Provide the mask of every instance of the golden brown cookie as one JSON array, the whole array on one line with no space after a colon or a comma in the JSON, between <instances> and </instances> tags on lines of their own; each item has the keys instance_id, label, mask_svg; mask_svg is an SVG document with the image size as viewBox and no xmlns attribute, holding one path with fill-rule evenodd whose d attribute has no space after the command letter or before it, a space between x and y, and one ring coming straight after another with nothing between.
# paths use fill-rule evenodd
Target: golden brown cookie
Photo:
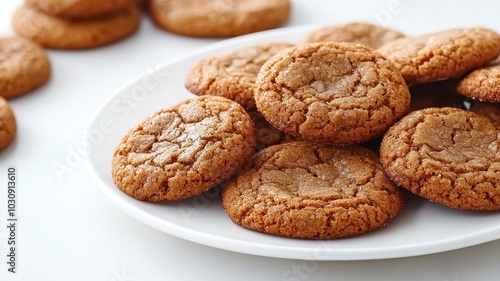
<instances>
[{"instance_id":1,"label":"golden brown cookie","mask_svg":"<svg viewBox=\"0 0 500 281\"><path fill-rule=\"evenodd\" d=\"M389 177L397 184L422 197L453 208L475 210L500 210L500 127L498 123L482 115L456 108L430 108L412 112L404 117L385 134L381 144L380 151L381 163Z\"/></svg>"},{"instance_id":2,"label":"golden brown cookie","mask_svg":"<svg viewBox=\"0 0 500 281\"><path fill-rule=\"evenodd\" d=\"M248 158L254 153L255 143L255 130L253 122L241 105L225 98L214 96L203 96L184 101L178 104L160 111L147 118L126 134L117 147L112 162L112 176L116 185L123 191L136 199L151 201L178 200L197 195L217 184L223 182L244 165Z\"/></svg>"},{"instance_id":3,"label":"golden brown cookie","mask_svg":"<svg viewBox=\"0 0 500 281\"><path fill-rule=\"evenodd\" d=\"M51 71L50 62L44 49L37 44L28 40L18 37L0 37L0 96L9 99L22 95L46 83L50 76Z\"/></svg>"},{"instance_id":4,"label":"golden brown cookie","mask_svg":"<svg viewBox=\"0 0 500 281\"><path fill-rule=\"evenodd\" d=\"M500 58L497 58L496 60L486 66L479 69L473 71L461 79L457 86L457 92L465 96L476 98L483 101L494 102L500 102Z\"/></svg>"},{"instance_id":5,"label":"golden brown cookie","mask_svg":"<svg viewBox=\"0 0 500 281\"><path fill-rule=\"evenodd\" d=\"M136 31L140 23L140 12L137 6L131 6L108 15L78 20L70 20L52 17L27 5L22 5L15 13L13 19L13 26L14 30L18 35L32 40L47 48L62 49L86 49L98 47L113 43L131 35Z\"/></svg>"},{"instance_id":6,"label":"golden brown cookie","mask_svg":"<svg viewBox=\"0 0 500 281\"><path fill-rule=\"evenodd\" d=\"M171 32L187 36L202 37L228 37L241 35L273 28L277 27L286 22L289 17L291 8L289 0L255 0L251 1L229 0L218 0L214 1L196 0L151 0L150 5L150 14L155 24L161 28Z\"/></svg>"},{"instance_id":7,"label":"golden brown cookie","mask_svg":"<svg viewBox=\"0 0 500 281\"><path fill-rule=\"evenodd\" d=\"M316 29L307 34L301 41L302 43L323 42L349 42L362 44L375 49L380 47L386 43L396 39L405 37L405 35L394 30L371 24L362 22L352 22L348 23L324 27Z\"/></svg>"},{"instance_id":8,"label":"golden brown cookie","mask_svg":"<svg viewBox=\"0 0 500 281\"><path fill-rule=\"evenodd\" d=\"M391 62L369 48L358 44L329 42L318 42L298 45L284 50L267 61L260 70L256 84L255 98L258 111L275 127L305 140L338 144L357 143L367 141L384 133L392 124L406 113L410 104L410 94L404 80Z\"/></svg>"},{"instance_id":9,"label":"golden brown cookie","mask_svg":"<svg viewBox=\"0 0 500 281\"><path fill-rule=\"evenodd\" d=\"M447 79L461 74L481 66L496 58L500 53L500 35L493 31L488 29L478 28L468 28L464 29L455 29L417 36L398 39L387 43L376 50L393 62L399 70L405 79L408 85L412 85Z\"/></svg>"},{"instance_id":10,"label":"golden brown cookie","mask_svg":"<svg viewBox=\"0 0 500 281\"><path fill-rule=\"evenodd\" d=\"M0 96L0 151L7 147L14 139L17 131L16 122L14 114L9 104L5 99Z\"/></svg>"},{"instance_id":11,"label":"golden brown cookie","mask_svg":"<svg viewBox=\"0 0 500 281\"><path fill-rule=\"evenodd\" d=\"M215 95L222 96L240 103L244 107L249 110L255 110L255 102L253 95L258 72L263 64L271 57L283 49L293 46L293 44L285 43L266 43L243 48L227 54L206 58L199 61L194 65L188 74L185 83L186 88L191 92L198 95Z\"/></svg>"},{"instance_id":12,"label":"golden brown cookie","mask_svg":"<svg viewBox=\"0 0 500 281\"><path fill-rule=\"evenodd\" d=\"M105 15L117 11L121 9L126 8L132 4L139 2L139 0L63 0L25 0L29 5L49 15L62 18L82 18Z\"/></svg>"},{"instance_id":13,"label":"golden brown cookie","mask_svg":"<svg viewBox=\"0 0 500 281\"><path fill-rule=\"evenodd\" d=\"M253 121L255 125L256 131L256 151L259 151L269 146L293 141L298 140L297 138L277 129L273 126L257 111L248 111L249 114Z\"/></svg>"},{"instance_id":14,"label":"golden brown cookie","mask_svg":"<svg viewBox=\"0 0 500 281\"><path fill-rule=\"evenodd\" d=\"M403 197L401 192L386 176L380 164L377 153L358 146L345 146L341 147L303 142L290 142L269 147L257 153L252 162L237 176L232 178L222 192L222 200L225 211L234 223L252 230L285 237L311 239L327 239L347 237L357 235L380 228L393 219L400 211L403 205Z\"/></svg>"}]
</instances>

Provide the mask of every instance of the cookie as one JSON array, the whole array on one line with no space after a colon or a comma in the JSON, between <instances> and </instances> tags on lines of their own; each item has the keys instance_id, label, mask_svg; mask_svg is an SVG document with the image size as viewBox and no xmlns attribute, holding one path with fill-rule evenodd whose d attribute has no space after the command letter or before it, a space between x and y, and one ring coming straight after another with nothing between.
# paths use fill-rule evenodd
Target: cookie
<instances>
[{"instance_id":1,"label":"cookie","mask_svg":"<svg viewBox=\"0 0 500 281\"><path fill-rule=\"evenodd\" d=\"M422 197L452 208L474 210L500 210L500 127L498 123L482 115L460 109L448 108L430 108L412 112L404 117L385 134L381 144L380 151L381 163L389 177L397 184Z\"/></svg>"},{"instance_id":2,"label":"cookie","mask_svg":"<svg viewBox=\"0 0 500 281\"><path fill-rule=\"evenodd\" d=\"M258 111L249 111L248 113L252 119L255 125L256 133L256 151L259 151L269 146L293 141L298 140L298 138L292 136L282 131L277 129L270 124Z\"/></svg>"},{"instance_id":3,"label":"cookie","mask_svg":"<svg viewBox=\"0 0 500 281\"><path fill-rule=\"evenodd\" d=\"M354 236L380 228L390 221L400 212L404 200L401 192L385 175L376 153L358 146L348 146L338 147L322 144L316 144L305 142L290 142L269 147L258 152L251 163L237 176L232 178L223 190L222 195L223 206L230 219L236 224L252 230L269 234L293 238L314 239L330 239Z\"/></svg>"},{"instance_id":4,"label":"cookie","mask_svg":"<svg viewBox=\"0 0 500 281\"><path fill-rule=\"evenodd\" d=\"M410 94L404 80L391 62L368 47L358 44L330 42L318 42L298 45L284 50L267 61L259 72L254 95L258 111L275 127L297 137L310 141L337 144L357 143L367 141L384 133L392 124L406 113L410 104Z\"/></svg>"},{"instance_id":5,"label":"cookie","mask_svg":"<svg viewBox=\"0 0 500 281\"><path fill-rule=\"evenodd\" d=\"M235 102L221 97L211 96L203 96L187 100L171 107L159 111L147 118L126 134L115 150L112 162L112 177L117 187L127 194L139 200L156 201L167 201L184 199L197 195L226 180L234 173L243 166L249 157L254 153L255 141L255 129L251 118L241 106Z\"/></svg>"},{"instance_id":6,"label":"cookie","mask_svg":"<svg viewBox=\"0 0 500 281\"><path fill-rule=\"evenodd\" d=\"M290 14L291 6L289 0L258 0L250 1L228 0L209 1L201 0L150 0L150 14L155 24L159 27L168 31L182 35L197 37L231 37L274 28L279 26L288 20Z\"/></svg>"},{"instance_id":7,"label":"cookie","mask_svg":"<svg viewBox=\"0 0 500 281\"><path fill-rule=\"evenodd\" d=\"M46 83L50 77L51 71L50 63L46 53L42 47L35 43L25 39L17 37L0 37L0 96L9 99L25 94Z\"/></svg>"},{"instance_id":8,"label":"cookie","mask_svg":"<svg viewBox=\"0 0 500 281\"><path fill-rule=\"evenodd\" d=\"M139 8L135 6L131 6L108 15L78 20L71 20L52 17L27 5L22 5L15 13L13 19L13 27L15 32L19 35L34 41L47 48L62 49L86 49L98 47L110 44L116 42L133 34L137 29L140 23L140 13Z\"/></svg>"},{"instance_id":9,"label":"cookie","mask_svg":"<svg viewBox=\"0 0 500 281\"><path fill-rule=\"evenodd\" d=\"M283 49L293 46L293 44L285 43L267 43L243 48L232 53L206 58L199 61L193 66L187 76L185 83L186 88L191 92L198 95L219 95L235 101L239 103L248 110L255 110L255 102L253 95L257 75L262 65L271 57Z\"/></svg>"},{"instance_id":10,"label":"cookie","mask_svg":"<svg viewBox=\"0 0 500 281\"><path fill-rule=\"evenodd\" d=\"M467 28L463 29L454 29L412 37L401 38L387 43L376 50L392 61L400 71L408 85L413 85L446 79L454 77L479 67L498 57L500 53L500 35L494 31L482 28Z\"/></svg>"},{"instance_id":11,"label":"cookie","mask_svg":"<svg viewBox=\"0 0 500 281\"><path fill-rule=\"evenodd\" d=\"M500 103L500 60L498 57L495 61L482 68L473 71L461 79L457 86L457 92L465 96L476 98L483 101Z\"/></svg>"},{"instance_id":12,"label":"cookie","mask_svg":"<svg viewBox=\"0 0 500 281\"><path fill-rule=\"evenodd\" d=\"M396 31L376 25L360 22L352 22L348 23L324 27L313 30L300 40L304 43L321 42L349 42L362 44L375 49L380 47L386 43L396 39L405 37L405 35Z\"/></svg>"},{"instance_id":13,"label":"cookie","mask_svg":"<svg viewBox=\"0 0 500 281\"><path fill-rule=\"evenodd\" d=\"M16 133L17 129L15 117L13 112L9 104L5 99L0 96L0 151L7 147L14 140Z\"/></svg>"},{"instance_id":14,"label":"cookie","mask_svg":"<svg viewBox=\"0 0 500 281\"><path fill-rule=\"evenodd\" d=\"M35 8L42 11L47 14L55 17L64 18L82 18L99 16L111 13L127 7L140 1L137 0L108 0L104 1L100 0L26 0L26 3Z\"/></svg>"}]
</instances>

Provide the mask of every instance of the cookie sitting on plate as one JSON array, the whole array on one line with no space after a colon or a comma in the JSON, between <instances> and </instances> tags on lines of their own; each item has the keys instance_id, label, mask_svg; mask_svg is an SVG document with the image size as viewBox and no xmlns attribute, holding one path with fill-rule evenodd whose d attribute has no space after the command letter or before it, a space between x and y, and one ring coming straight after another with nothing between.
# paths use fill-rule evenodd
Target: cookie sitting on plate
<instances>
[{"instance_id":1,"label":"cookie sitting on plate","mask_svg":"<svg viewBox=\"0 0 500 281\"><path fill-rule=\"evenodd\" d=\"M326 42L343 42L358 43L376 49L387 43L396 39L405 37L405 35L400 32L391 29L368 23L360 22L350 22L347 23L323 27L313 30L301 39L301 43Z\"/></svg>"},{"instance_id":2,"label":"cookie sitting on plate","mask_svg":"<svg viewBox=\"0 0 500 281\"><path fill-rule=\"evenodd\" d=\"M27 93L41 86L47 82L51 74L51 68L49 59L44 49L37 44L29 40L19 37L0 37L0 97L7 99L11 99Z\"/></svg>"},{"instance_id":3,"label":"cookie sitting on plate","mask_svg":"<svg viewBox=\"0 0 500 281\"><path fill-rule=\"evenodd\" d=\"M226 180L234 173L240 169L254 152L255 146L255 128L252 120L240 104L225 98L216 96L202 96L186 100L178 104L161 110L153 114L141 122L126 134L116 148L112 162L112 177L117 187L127 194L139 200L154 201L169 201L185 199L197 195Z\"/></svg>"},{"instance_id":4,"label":"cookie sitting on plate","mask_svg":"<svg viewBox=\"0 0 500 281\"><path fill-rule=\"evenodd\" d=\"M198 95L215 95L222 96L235 101L239 103L248 110L256 110L254 95L255 83L259 70L266 61L280 51L294 45L289 43L267 43L254 45L242 48L230 53L205 58L197 62L190 70L186 78L185 83L186 88L191 92Z\"/></svg>"},{"instance_id":5,"label":"cookie sitting on plate","mask_svg":"<svg viewBox=\"0 0 500 281\"><path fill-rule=\"evenodd\" d=\"M370 48L363 45L343 42L317 42L297 45L283 50L268 60L259 71L254 95L258 111L275 127L289 134L308 141L335 144L348 144L365 142L381 135L395 122L407 113L410 105L410 92L404 80L392 62Z\"/></svg>"},{"instance_id":6,"label":"cookie sitting on plate","mask_svg":"<svg viewBox=\"0 0 500 281\"><path fill-rule=\"evenodd\" d=\"M269 234L293 238L312 239L330 239L354 236L380 228L390 221L400 212L403 205L403 194L386 176L380 164L378 154L368 149L357 146L334 146L304 142L289 142L268 147L258 152L243 171L231 179L223 190L222 197L223 206L230 219L236 224L252 230Z\"/></svg>"}]
</instances>

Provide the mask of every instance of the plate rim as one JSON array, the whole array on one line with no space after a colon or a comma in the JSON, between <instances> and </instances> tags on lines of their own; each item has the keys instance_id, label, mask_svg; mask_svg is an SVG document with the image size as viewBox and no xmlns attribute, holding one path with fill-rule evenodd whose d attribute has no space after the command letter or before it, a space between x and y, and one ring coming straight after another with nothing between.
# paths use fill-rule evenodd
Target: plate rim
<instances>
[{"instance_id":1,"label":"plate rim","mask_svg":"<svg viewBox=\"0 0 500 281\"><path fill-rule=\"evenodd\" d=\"M222 237L195 230L167 221L159 223L157 218L136 206L129 203L112 192L94 168L90 160L91 151L84 158L84 165L88 174L96 186L113 205L128 215L141 222L160 231L179 238L207 246L233 252L258 256L277 258L325 261L351 261L374 260L413 257L450 251L464 248L500 239L500 225L496 228L491 228L484 230L482 235L467 235L444 240L435 240L431 242L387 248L353 249L335 249L335 252L320 256L311 253L311 248L292 248L288 246L263 244L255 242L243 241L234 238ZM207 52L257 39L262 40L278 35L294 34L311 30L321 25L313 24L272 29L223 40L197 49L177 58L166 61L157 65L160 70L193 57ZM89 134L99 116L115 98L145 77L146 73L141 73L114 91L105 99L101 103L92 114L83 131L85 137ZM256 249L266 249L265 253Z\"/></svg>"}]
</instances>

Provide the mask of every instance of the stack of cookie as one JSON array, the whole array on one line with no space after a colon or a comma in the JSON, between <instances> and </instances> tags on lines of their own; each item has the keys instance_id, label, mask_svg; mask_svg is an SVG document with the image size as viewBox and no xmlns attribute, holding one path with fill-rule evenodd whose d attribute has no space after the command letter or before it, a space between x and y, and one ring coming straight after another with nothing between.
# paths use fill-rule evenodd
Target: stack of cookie
<instances>
[{"instance_id":1,"label":"stack of cookie","mask_svg":"<svg viewBox=\"0 0 500 281\"><path fill-rule=\"evenodd\" d=\"M74 1L64 0L27 0L15 13L13 19L13 28L18 35L34 41L47 48L74 50L72 49L86 49L98 47L118 41L131 35L137 30L140 23L140 11L136 4L139 0L115 0L111 1L89 0L78 0Z\"/></svg>"},{"instance_id":2,"label":"stack of cookie","mask_svg":"<svg viewBox=\"0 0 500 281\"><path fill-rule=\"evenodd\" d=\"M363 23L351 23L317 30L305 36L298 45L279 42L255 45L224 54L203 59L196 63L187 75L185 85L188 90L199 96L154 114L126 134L116 149L112 165L114 181L121 190L138 199L154 201L183 199L200 193L211 185L223 183L222 204L230 219L235 223L248 229L279 236L308 239L328 239L354 236L380 228L395 218L402 209L404 200L401 187L429 200L457 209L476 210L500 210L500 124L495 106L470 106L478 101L457 98L457 93L480 92L480 99L489 98L499 92L496 64L473 71L500 56L500 36L492 30L477 28L451 30L423 36L408 37L398 32ZM452 96L453 102L443 101ZM426 98L418 97L422 91ZM455 93L447 93L451 87Z\"/></svg>"}]
</instances>

